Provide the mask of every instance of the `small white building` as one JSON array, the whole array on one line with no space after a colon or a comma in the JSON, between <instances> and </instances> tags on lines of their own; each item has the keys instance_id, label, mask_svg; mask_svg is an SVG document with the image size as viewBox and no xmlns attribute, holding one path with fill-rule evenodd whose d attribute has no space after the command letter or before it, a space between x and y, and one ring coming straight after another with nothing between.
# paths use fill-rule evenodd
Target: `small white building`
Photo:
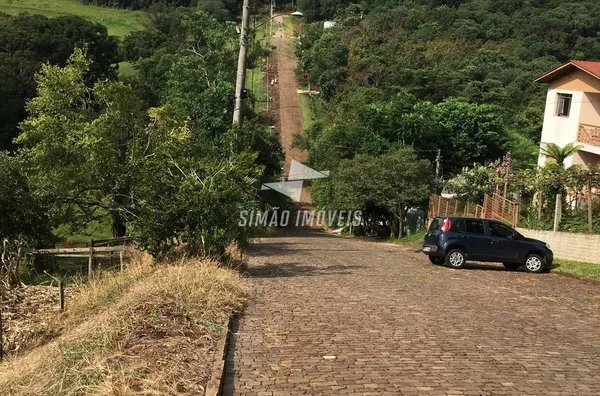
<instances>
[{"instance_id":1,"label":"small white building","mask_svg":"<svg viewBox=\"0 0 600 396\"><path fill-rule=\"evenodd\" d=\"M549 84L546 102L544 120L541 139L541 143L554 143L561 147L569 143L575 142L583 147L579 152L566 159L565 166L569 166L577 164L585 165L589 164L594 165L600 163L600 62L572 60L538 78L536 82ZM543 166L546 160L545 155L539 154L538 165Z\"/></svg>"}]
</instances>

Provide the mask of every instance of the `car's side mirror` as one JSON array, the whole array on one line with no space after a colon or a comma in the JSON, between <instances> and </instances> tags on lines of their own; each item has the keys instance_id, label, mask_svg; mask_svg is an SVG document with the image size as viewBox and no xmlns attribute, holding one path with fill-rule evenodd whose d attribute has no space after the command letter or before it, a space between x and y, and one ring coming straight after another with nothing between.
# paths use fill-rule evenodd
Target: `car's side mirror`
<instances>
[{"instance_id":1,"label":"car's side mirror","mask_svg":"<svg viewBox=\"0 0 600 396\"><path fill-rule=\"evenodd\" d=\"M507 239L511 240L516 239L518 239L516 235L515 234L511 234L507 236Z\"/></svg>"}]
</instances>

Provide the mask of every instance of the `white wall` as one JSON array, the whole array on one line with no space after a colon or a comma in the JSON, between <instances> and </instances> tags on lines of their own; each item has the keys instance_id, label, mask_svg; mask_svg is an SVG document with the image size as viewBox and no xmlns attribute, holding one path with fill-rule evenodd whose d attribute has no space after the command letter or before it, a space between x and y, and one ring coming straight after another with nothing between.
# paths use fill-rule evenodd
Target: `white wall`
<instances>
[{"instance_id":1,"label":"white wall","mask_svg":"<svg viewBox=\"0 0 600 396\"><path fill-rule=\"evenodd\" d=\"M584 92L559 89L549 89L547 95L541 141L547 143L554 143L562 147L568 143L576 141L579 127L582 104L586 99ZM559 116L555 116L558 97L558 93L573 94L569 117ZM538 161L538 165L543 166L545 162L545 157L540 154ZM566 166L572 165L572 156L565 161Z\"/></svg>"}]
</instances>

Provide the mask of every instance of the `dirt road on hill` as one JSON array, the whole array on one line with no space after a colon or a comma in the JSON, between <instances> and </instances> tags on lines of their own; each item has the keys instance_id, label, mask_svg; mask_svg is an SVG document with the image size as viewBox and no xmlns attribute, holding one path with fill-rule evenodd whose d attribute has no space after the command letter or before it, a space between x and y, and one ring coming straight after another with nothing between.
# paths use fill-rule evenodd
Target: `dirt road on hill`
<instances>
[{"instance_id":1,"label":"dirt road on hill","mask_svg":"<svg viewBox=\"0 0 600 396\"><path fill-rule=\"evenodd\" d=\"M273 88L278 90L279 96L279 113L280 121L279 136L281 144L285 154L285 162L283 174L286 178L289 174L290 166L292 160L296 160L303 163L307 161L307 151L292 148L293 136L297 133L303 133L302 115L295 73L297 62L293 52L292 44L293 38L286 35L283 23L285 16L276 16L274 22L272 42L276 47L273 54L274 58L277 59L278 70L277 81ZM301 202L311 202L308 189L304 188L302 194Z\"/></svg>"}]
</instances>

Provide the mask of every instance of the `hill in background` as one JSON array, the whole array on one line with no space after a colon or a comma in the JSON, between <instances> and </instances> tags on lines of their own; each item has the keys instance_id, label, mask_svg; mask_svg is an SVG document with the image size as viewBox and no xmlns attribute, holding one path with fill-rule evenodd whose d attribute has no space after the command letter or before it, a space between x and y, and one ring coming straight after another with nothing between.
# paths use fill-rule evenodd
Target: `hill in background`
<instances>
[{"instance_id":1,"label":"hill in background","mask_svg":"<svg viewBox=\"0 0 600 396\"><path fill-rule=\"evenodd\" d=\"M144 11L135 11L124 9L94 6L95 5L86 5L77 0L0 0L0 12L4 12L12 15L17 15L21 13L38 14L50 17L54 17L70 15L78 16L86 19L106 26L110 35L120 36L124 36L133 31L142 29L145 18Z\"/></svg>"}]
</instances>

